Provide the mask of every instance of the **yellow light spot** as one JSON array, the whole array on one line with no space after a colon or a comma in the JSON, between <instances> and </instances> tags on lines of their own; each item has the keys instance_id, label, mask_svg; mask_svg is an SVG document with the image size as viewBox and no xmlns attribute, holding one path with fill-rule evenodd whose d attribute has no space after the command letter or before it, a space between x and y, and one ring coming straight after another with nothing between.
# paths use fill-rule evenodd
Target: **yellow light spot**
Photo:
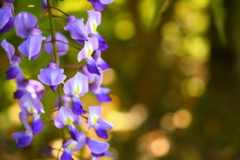
<instances>
[{"instance_id":1,"label":"yellow light spot","mask_svg":"<svg viewBox=\"0 0 240 160\"><path fill-rule=\"evenodd\" d=\"M135 29L133 23L129 20L122 20L118 22L117 22L115 26L115 33L118 38L122 40L127 40L131 38L134 34L135 33Z\"/></svg>"},{"instance_id":2,"label":"yellow light spot","mask_svg":"<svg viewBox=\"0 0 240 160\"><path fill-rule=\"evenodd\" d=\"M115 73L113 69L109 69L103 72L103 79L102 84L104 85L108 85L112 84L115 80L116 79L115 76L116 78Z\"/></svg>"},{"instance_id":3,"label":"yellow light spot","mask_svg":"<svg viewBox=\"0 0 240 160\"><path fill-rule=\"evenodd\" d=\"M175 114L171 113L168 113L164 115L160 122L162 128L166 130L167 131L174 131L176 129L173 123L173 115Z\"/></svg>"},{"instance_id":4,"label":"yellow light spot","mask_svg":"<svg viewBox=\"0 0 240 160\"><path fill-rule=\"evenodd\" d=\"M77 86L74 91L74 95L79 95L81 92L81 88L78 86Z\"/></svg>"},{"instance_id":5,"label":"yellow light spot","mask_svg":"<svg viewBox=\"0 0 240 160\"><path fill-rule=\"evenodd\" d=\"M149 150L152 155L152 156L157 157L161 157L165 155L169 152L170 148L170 144L168 140L164 137L160 137L156 139L151 142Z\"/></svg>"},{"instance_id":6,"label":"yellow light spot","mask_svg":"<svg viewBox=\"0 0 240 160\"><path fill-rule=\"evenodd\" d=\"M182 109L178 111L174 114L173 118L173 122L176 127L182 129L187 128L190 124L192 120L192 116L191 116L190 112L184 109Z\"/></svg>"},{"instance_id":7,"label":"yellow light spot","mask_svg":"<svg viewBox=\"0 0 240 160\"><path fill-rule=\"evenodd\" d=\"M66 12L74 12L85 11L93 6L91 6L91 3L86 2L88 1L82 1L80 4L78 0L69 0L67 1L61 1L61 3L58 3L58 7L56 8L58 8L65 11ZM63 13L60 12L56 12L58 15Z\"/></svg>"},{"instance_id":8,"label":"yellow light spot","mask_svg":"<svg viewBox=\"0 0 240 160\"><path fill-rule=\"evenodd\" d=\"M185 39L185 44L188 50L190 55L194 57L198 61L203 63L207 61L209 57L209 49L210 51L209 42L207 40L199 36L194 36L196 37L191 37L187 39Z\"/></svg>"},{"instance_id":9,"label":"yellow light spot","mask_svg":"<svg viewBox=\"0 0 240 160\"><path fill-rule=\"evenodd\" d=\"M205 82L201 79L197 77L193 77L193 78L186 80L182 83L182 88L183 94L193 97L198 97L202 95L204 93L205 89Z\"/></svg>"},{"instance_id":10,"label":"yellow light spot","mask_svg":"<svg viewBox=\"0 0 240 160\"><path fill-rule=\"evenodd\" d=\"M142 22L147 26L150 27L152 24L153 19L155 11L155 2L152 0L142 0L140 3L139 8Z\"/></svg>"},{"instance_id":11,"label":"yellow light spot","mask_svg":"<svg viewBox=\"0 0 240 160\"><path fill-rule=\"evenodd\" d=\"M18 116L15 115L18 115L21 111L21 110L19 106L18 107L18 103L14 103L9 107L8 112L8 116L11 122L12 123L16 123L14 124L19 123L20 125L20 122ZM0 124L2 125L5 123Z\"/></svg>"},{"instance_id":12,"label":"yellow light spot","mask_svg":"<svg viewBox=\"0 0 240 160\"><path fill-rule=\"evenodd\" d=\"M210 2L209 0L192 0L190 1L194 4L193 5L200 9L204 9L204 8L208 7L208 6Z\"/></svg>"},{"instance_id":13,"label":"yellow light spot","mask_svg":"<svg viewBox=\"0 0 240 160\"><path fill-rule=\"evenodd\" d=\"M65 123L67 125L71 124L73 122L71 118L66 118Z\"/></svg>"},{"instance_id":14,"label":"yellow light spot","mask_svg":"<svg viewBox=\"0 0 240 160\"><path fill-rule=\"evenodd\" d=\"M207 28L209 24L209 16L203 13L199 12L194 12L189 14L185 17L184 21L185 19L185 27L194 32L204 32Z\"/></svg>"}]
</instances>

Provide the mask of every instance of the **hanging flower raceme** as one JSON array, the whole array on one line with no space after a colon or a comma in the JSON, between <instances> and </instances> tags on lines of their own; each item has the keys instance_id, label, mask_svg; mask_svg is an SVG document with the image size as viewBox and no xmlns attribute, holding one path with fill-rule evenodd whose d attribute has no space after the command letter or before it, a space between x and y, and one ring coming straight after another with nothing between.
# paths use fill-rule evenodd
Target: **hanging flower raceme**
<instances>
[{"instance_id":1,"label":"hanging flower raceme","mask_svg":"<svg viewBox=\"0 0 240 160\"><path fill-rule=\"evenodd\" d=\"M32 131L33 135L35 135L39 133L43 128L43 123L40 118L40 114L44 113L44 111L42 103L37 99L32 98L30 94L28 93L24 95L23 95L19 101L19 105L22 111L25 115L29 115L32 116L33 120L32 126Z\"/></svg>"},{"instance_id":2,"label":"hanging flower raceme","mask_svg":"<svg viewBox=\"0 0 240 160\"><path fill-rule=\"evenodd\" d=\"M61 56L65 55L67 52L69 47L70 46L64 43L69 43L68 40L63 34L59 33L55 33L55 39L57 40L56 44L58 55ZM52 46L53 46L52 43L45 43L44 46L46 53L51 54L52 54L53 51ZM51 36L52 35L48 36L46 40L47 42L51 42L52 39Z\"/></svg>"},{"instance_id":3,"label":"hanging flower raceme","mask_svg":"<svg viewBox=\"0 0 240 160\"><path fill-rule=\"evenodd\" d=\"M19 55L15 54L15 50L12 44L9 43L4 39L1 44L2 47L5 51L9 60L10 64L9 70L6 72L7 76L6 79L15 79L20 72L21 72L21 67L20 69L19 64L21 61L21 57Z\"/></svg>"},{"instance_id":4,"label":"hanging flower raceme","mask_svg":"<svg viewBox=\"0 0 240 160\"><path fill-rule=\"evenodd\" d=\"M112 3L114 0L87 0L92 3L93 7L97 10L102 11L106 9L105 5L108 4Z\"/></svg>"},{"instance_id":5,"label":"hanging flower raceme","mask_svg":"<svg viewBox=\"0 0 240 160\"><path fill-rule=\"evenodd\" d=\"M26 115L22 112L19 113L19 118L22 123L22 125L23 123L26 129L26 131L17 132L13 134L12 135L12 136L15 140L17 142L17 146L20 147L26 147L30 145L32 141L33 135L32 130L28 122L27 123Z\"/></svg>"},{"instance_id":6,"label":"hanging flower raceme","mask_svg":"<svg viewBox=\"0 0 240 160\"><path fill-rule=\"evenodd\" d=\"M43 83L49 86L50 86L50 87L54 92L57 89L58 85L64 81L66 77L67 76L63 74L64 70L57 67L59 66L55 63L52 62L48 64L46 69L42 69L40 70L40 74L38 75L38 79Z\"/></svg>"},{"instance_id":7,"label":"hanging flower raceme","mask_svg":"<svg viewBox=\"0 0 240 160\"><path fill-rule=\"evenodd\" d=\"M12 3L10 3L14 0L4 0L2 4L2 7L0 9L0 18L1 16L0 25L0 33L4 33L8 31L13 27L14 23L14 18L13 13L14 7Z\"/></svg>"},{"instance_id":8,"label":"hanging flower raceme","mask_svg":"<svg viewBox=\"0 0 240 160\"><path fill-rule=\"evenodd\" d=\"M93 107L89 107L89 115L87 123L88 123L88 128L93 127L95 130L97 135L102 138L105 139L109 138L108 137L108 135L107 130L108 130L112 129L112 125L111 125L107 122L101 119L100 117L102 113L102 108L99 106L91 106Z\"/></svg>"},{"instance_id":9,"label":"hanging flower raceme","mask_svg":"<svg viewBox=\"0 0 240 160\"><path fill-rule=\"evenodd\" d=\"M75 16L71 15L67 18L66 23L66 27L64 27L64 30L66 30L70 32L71 38L75 40L81 44L83 44L84 41L88 40L87 32L86 31L86 27L84 23L82 22L84 21L83 18L79 19L78 20Z\"/></svg>"},{"instance_id":10,"label":"hanging flower raceme","mask_svg":"<svg viewBox=\"0 0 240 160\"><path fill-rule=\"evenodd\" d=\"M71 136L72 139L77 141L78 140L80 135L77 129L74 125L73 123L76 122L79 126L81 122L80 119L80 117L78 115L74 114L70 108L65 107L61 107L54 121L55 126L58 128L62 128L66 126L68 126L69 132Z\"/></svg>"},{"instance_id":11,"label":"hanging flower raceme","mask_svg":"<svg viewBox=\"0 0 240 160\"><path fill-rule=\"evenodd\" d=\"M37 18L32 14L27 12L20 12L15 18L14 26L17 36L21 37L22 38L27 38L29 34L29 30L35 26L37 22Z\"/></svg>"},{"instance_id":12,"label":"hanging flower raceme","mask_svg":"<svg viewBox=\"0 0 240 160\"><path fill-rule=\"evenodd\" d=\"M28 34L29 34L27 39L18 47L18 50L30 60L32 59L36 59L39 55L40 54L42 41L46 39L46 38L41 35L42 33L42 31L40 29L36 28L30 28Z\"/></svg>"},{"instance_id":13,"label":"hanging flower raceme","mask_svg":"<svg viewBox=\"0 0 240 160\"><path fill-rule=\"evenodd\" d=\"M77 72L77 74L75 76L65 82L63 89L66 96L70 96L72 99L72 109L73 113L77 115L83 114L87 113L86 112L82 107L81 101L80 101L79 97L83 96L84 94L88 92L88 79L84 74Z\"/></svg>"}]
</instances>

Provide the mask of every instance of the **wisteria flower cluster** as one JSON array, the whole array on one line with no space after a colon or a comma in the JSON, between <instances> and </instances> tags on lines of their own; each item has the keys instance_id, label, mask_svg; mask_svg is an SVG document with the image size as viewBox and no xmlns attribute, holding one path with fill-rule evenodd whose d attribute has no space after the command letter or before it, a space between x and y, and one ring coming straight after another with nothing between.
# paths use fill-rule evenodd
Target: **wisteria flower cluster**
<instances>
[{"instance_id":1,"label":"wisteria flower cluster","mask_svg":"<svg viewBox=\"0 0 240 160\"><path fill-rule=\"evenodd\" d=\"M62 145L63 151L61 156L61 160L72 160L72 152L80 150L86 144L92 153L92 159L97 159L103 156L113 156L112 152L108 152L109 147L109 143L103 141L99 141L87 136L85 132L80 132L76 126L80 126L83 123L87 123L88 129L93 128L98 136L103 139L108 139L109 135L108 131L112 129L112 125L101 118L102 111L102 107L98 106L89 106L88 109L82 105L80 98L90 91L101 104L112 100L108 94L110 92L109 88L102 87L103 71L111 67L101 58L101 52L108 48L105 39L96 31L101 22L101 13L106 7L105 5L113 2L113 0L89 0L95 9L87 11L88 18L85 24L83 18L78 18L73 15L69 15L56 7L52 6L51 0L42 0L42 6L37 6L31 5L31 7L41 7L43 12L41 17L38 20L32 13L26 12L21 12L15 16L14 13L14 0L3 0L0 10L0 33L8 32L11 28L15 29L16 35L24 40L16 49L20 52L15 51L14 46L5 39L1 42L1 46L5 51L10 62L10 66L7 72L6 79L14 79L18 88L14 94L14 98L19 99L18 103L21 110L18 117L27 130L11 134L16 141L18 147L26 147L30 145L34 136L41 132L44 128L44 124L40 116L46 112L41 101L45 95L46 85L57 95L56 109L57 113L53 121L55 126L60 129L67 127L70 139L64 140ZM29 60L36 60L41 53L43 47L45 52L51 55L51 61L47 64L46 68L41 69L37 76L38 80L30 79L25 78L22 70L20 66L22 58L26 57ZM69 45L79 50L76 58L78 62L85 61L85 65L81 65L78 72L72 77L67 77L64 73L64 69L60 67L59 56L63 56L68 53ZM78 46L71 45L66 37L62 34L57 32L53 23L54 17L65 19L65 26L59 27L70 33L70 37L77 42ZM51 28L47 29L51 34L47 37L42 35L42 29L39 26L41 19L48 15ZM66 17L54 16L52 10L56 10L63 13ZM64 95L58 94L63 91Z\"/></svg>"}]
</instances>

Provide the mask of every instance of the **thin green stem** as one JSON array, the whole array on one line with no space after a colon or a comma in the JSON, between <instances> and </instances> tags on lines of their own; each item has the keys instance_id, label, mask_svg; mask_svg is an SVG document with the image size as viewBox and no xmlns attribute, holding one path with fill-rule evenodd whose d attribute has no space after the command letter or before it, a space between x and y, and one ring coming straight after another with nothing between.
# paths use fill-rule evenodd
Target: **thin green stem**
<instances>
[{"instance_id":1,"label":"thin green stem","mask_svg":"<svg viewBox=\"0 0 240 160\"><path fill-rule=\"evenodd\" d=\"M52 7L53 9L52 5L51 0L47 0L47 6L49 14L50 25L51 29L51 34L53 47L53 51L52 58L53 62L57 64L59 67L59 58L58 56L56 44L55 29L53 18ZM58 95L60 104L61 107L62 105L62 101L61 99L62 95L61 91L62 85L59 85L58 89L57 90Z\"/></svg>"}]
</instances>

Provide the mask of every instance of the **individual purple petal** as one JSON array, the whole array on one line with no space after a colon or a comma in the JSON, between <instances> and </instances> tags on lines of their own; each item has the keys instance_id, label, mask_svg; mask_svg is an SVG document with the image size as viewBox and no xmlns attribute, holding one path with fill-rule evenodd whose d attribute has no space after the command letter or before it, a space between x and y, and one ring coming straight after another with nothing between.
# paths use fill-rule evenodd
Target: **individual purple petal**
<instances>
[{"instance_id":1,"label":"individual purple petal","mask_svg":"<svg viewBox=\"0 0 240 160\"><path fill-rule=\"evenodd\" d=\"M98 50L104 51L110 46L107 45L105 40L104 37L103 37L98 33L96 32L92 35L98 39L98 41L99 45Z\"/></svg>"},{"instance_id":2,"label":"individual purple petal","mask_svg":"<svg viewBox=\"0 0 240 160\"><path fill-rule=\"evenodd\" d=\"M79 115L87 113L86 112L83 108L81 102L78 97L73 97L72 100L72 110L74 114Z\"/></svg>"},{"instance_id":3,"label":"individual purple petal","mask_svg":"<svg viewBox=\"0 0 240 160\"><path fill-rule=\"evenodd\" d=\"M72 155L71 157L71 152L68 150L64 150L63 154L61 156L61 160L73 160Z\"/></svg>"},{"instance_id":4,"label":"individual purple petal","mask_svg":"<svg viewBox=\"0 0 240 160\"><path fill-rule=\"evenodd\" d=\"M99 11L102 11L106 9L106 8L102 3L101 4L99 0L89 0L87 1L91 2L94 8Z\"/></svg>"},{"instance_id":5,"label":"individual purple petal","mask_svg":"<svg viewBox=\"0 0 240 160\"><path fill-rule=\"evenodd\" d=\"M69 31L72 39L79 40L88 40L88 38L86 32L86 27L83 22L83 21L82 17L81 19L76 19L75 16L71 15L67 18L66 22L67 24L65 28L64 26L64 30L65 30Z\"/></svg>"},{"instance_id":6,"label":"individual purple petal","mask_svg":"<svg viewBox=\"0 0 240 160\"><path fill-rule=\"evenodd\" d=\"M104 71L111 68L112 67L101 58L99 58L97 62L98 67L101 68L102 71Z\"/></svg>"},{"instance_id":7,"label":"individual purple petal","mask_svg":"<svg viewBox=\"0 0 240 160\"><path fill-rule=\"evenodd\" d=\"M65 107L61 107L54 121L55 126L58 128L63 128L64 126L72 124L72 123L77 121L79 118L79 116L75 115L70 108Z\"/></svg>"},{"instance_id":8,"label":"individual purple petal","mask_svg":"<svg viewBox=\"0 0 240 160\"><path fill-rule=\"evenodd\" d=\"M0 30L4 28L3 27L9 22L10 17L12 17L12 13L11 8L0 8L0 14L1 18L0 25Z\"/></svg>"},{"instance_id":9,"label":"individual purple petal","mask_svg":"<svg viewBox=\"0 0 240 160\"><path fill-rule=\"evenodd\" d=\"M5 73L7 74L6 79L10 80L11 79L15 79L20 72L21 69L19 68L18 64L12 63L14 64L10 64L9 70Z\"/></svg>"},{"instance_id":10,"label":"individual purple petal","mask_svg":"<svg viewBox=\"0 0 240 160\"><path fill-rule=\"evenodd\" d=\"M44 111L42 103L37 99L32 98L30 94L28 93L23 96L21 98L18 103L22 111L27 115L32 115L37 114L44 113Z\"/></svg>"},{"instance_id":11,"label":"individual purple petal","mask_svg":"<svg viewBox=\"0 0 240 160\"><path fill-rule=\"evenodd\" d=\"M98 120L94 128L97 134L100 138L107 139L108 137L108 135L107 130L112 129L112 125L111 125L107 122L101 119L98 119Z\"/></svg>"},{"instance_id":12,"label":"individual purple petal","mask_svg":"<svg viewBox=\"0 0 240 160\"><path fill-rule=\"evenodd\" d=\"M6 24L1 30L0 28L0 33L4 33L8 31L13 27L14 23L14 18L12 15L9 19L9 20Z\"/></svg>"},{"instance_id":13,"label":"individual purple petal","mask_svg":"<svg viewBox=\"0 0 240 160\"><path fill-rule=\"evenodd\" d=\"M90 82L94 82L97 76L98 76L100 75L93 74L88 71L87 66L86 67L85 65L81 67L82 71L84 74L85 75L88 77L88 81Z\"/></svg>"},{"instance_id":14,"label":"individual purple petal","mask_svg":"<svg viewBox=\"0 0 240 160\"><path fill-rule=\"evenodd\" d=\"M114 154L110 152L106 151L106 152L99 154L92 153L93 156L97 158L105 156L112 157L114 157Z\"/></svg>"},{"instance_id":15,"label":"individual purple petal","mask_svg":"<svg viewBox=\"0 0 240 160\"><path fill-rule=\"evenodd\" d=\"M78 59L79 63L82 59L89 58L90 58L94 50L96 50L98 47L98 39L96 38L89 38L89 40L84 42L86 43L85 44L81 51L78 53Z\"/></svg>"},{"instance_id":16,"label":"individual purple petal","mask_svg":"<svg viewBox=\"0 0 240 160\"><path fill-rule=\"evenodd\" d=\"M97 88L99 89L95 92L94 93L99 102L102 103L110 102L112 100L110 96L108 95L109 91L109 89L107 88Z\"/></svg>"},{"instance_id":17,"label":"individual purple petal","mask_svg":"<svg viewBox=\"0 0 240 160\"><path fill-rule=\"evenodd\" d=\"M99 106L93 106L89 107L89 115L87 123L88 123L88 129L92 126L94 126L96 124L102 113L102 108Z\"/></svg>"},{"instance_id":18,"label":"individual purple petal","mask_svg":"<svg viewBox=\"0 0 240 160\"><path fill-rule=\"evenodd\" d=\"M31 132L27 131L21 131L23 132L19 132L12 134L12 136L15 140L17 142L17 146L20 147L26 147L30 145L32 141L32 137L33 137Z\"/></svg>"},{"instance_id":19,"label":"individual purple petal","mask_svg":"<svg viewBox=\"0 0 240 160\"><path fill-rule=\"evenodd\" d=\"M42 131L42 130L44 126L42 120L40 119L40 115L38 114L34 115L33 116L33 120L32 129L33 135L35 135Z\"/></svg>"},{"instance_id":20,"label":"individual purple petal","mask_svg":"<svg viewBox=\"0 0 240 160\"><path fill-rule=\"evenodd\" d=\"M5 51L9 60L10 61L15 52L15 50L12 44L9 43L5 40L7 39L4 39L1 44L2 47Z\"/></svg>"},{"instance_id":21,"label":"individual purple petal","mask_svg":"<svg viewBox=\"0 0 240 160\"><path fill-rule=\"evenodd\" d=\"M26 115L27 116L22 110L19 114L19 118L21 122L26 128L29 132L32 132L32 130L27 120L27 119Z\"/></svg>"},{"instance_id":22,"label":"individual purple petal","mask_svg":"<svg viewBox=\"0 0 240 160\"><path fill-rule=\"evenodd\" d=\"M76 40L77 43L81 45L83 45L85 41L83 40Z\"/></svg>"},{"instance_id":23,"label":"individual purple petal","mask_svg":"<svg viewBox=\"0 0 240 160\"><path fill-rule=\"evenodd\" d=\"M93 10L89 10L88 13L88 20L86 24L87 30L87 34L89 35L95 33L97 29L97 26L100 25L101 21L101 13L97 11Z\"/></svg>"},{"instance_id":24,"label":"individual purple petal","mask_svg":"<svg viewBox=\"0 0 240 160\"><path fill-rule=\"evenodd\" d=\"M98 126L97 128L97 124L94 129L95 129L96 133L98 136L99 137L104 139L108 139L108 134L106 130L100 129L102 128Z\"/></svg>"},{"instance_id":25,"label":"individual purple petal","mask_svg":"<svg viewBox=\"0 0 240 160\"><path fill-rule=\"evenodd\" d=\"M29 29L34 27L35 26L37 22L37 18L32 14L28 12L20 12L15 18L14 27L17 35L22 38L27 38L28 36L28 31Z\"/></svg>"},{"instance_id":26,"label":"individual purple petal","mask_svg":"<svg viewBox=\"0 0 240 160\"><path fill-rule=\"evenodd\" d=\"M77 141L77 140L79 137L79 133L77 129L73 124L69 124L68 127L69 132L72 139L76 141Z\"/></svg>"},{"instance_id":27,"label":"individual purple petal","mask_svg":"<svg viewBox=\"0 0 240 160\"><path fill-rule=\"evenodd\" d=\"M71 150L73 151L78 151L79 150L85 145L86 141L86 136L84 132L80 132L78 136L77 142L78 142L76 146L74 146L76 147Z\"/></svg>"},{"instance_id":28,"label":"individual purple petal","mask_svg":"<svg viewBox=\"0 0 240 160\"><path fill-rule=\"evenodd\" d=\"M88 81L87 77L83 74L79 72L77 72L75 76L66 81L66 83L65 83L63 88L64 92L67 96L79 96L79 97L83 95L88 92Z\"/></svg>"},{"instance_id":29,"label":"individual purple petal","mask_svg":"<svg viewBox=\"0 0 240 160\"><path fill-rule=\"evenodd\" d=\"M44 94L45 87L38 81L34 80L30 80L29 79L28 84L26 87L26 91L31 94L32 97L36 99L40 99L39 100L43 98Z\"/></svg>"},{"instance_id":30,"label":"individual purple petal","mask_svg":"<svg viewBox=\"0 0 240 160\"><path fill-rule=\"evenodd\" d=\"M92 139L88 138L87 139L86 143L89 148L93 154L101 154L107 151L109 147L109 143L105 142L96 141Z\"/></svg>"},{"instance_id":31,"label":"individual purple petal","mask_svg":"<svg viewBox=\"0 0 240 160\"><path fill-rule=\"evenodd\" d=\"M38 79L43 83L50 86L53 91L55 91L55 90L57 86L58 85L64 81L66 77L67 76L63 74L64 70L59 68L58 68L57 64L56 64L52 62L50 63L49 63L46 69L42 69L40 70L40 74L38 75Z\"/></svg>"},{"instance_id":32,"label":"individual purple petal","mask_svg":"<svg viewBox=\"0 0 240 160\"><path fill-rule=\"evenodd\" d=\"M109 4L113 2L115 0L100 0L100 3L105 4Z\"/></svg>"},{"instance_id":33,"label":"individual purple petal","mask_svg":"<svg viewBox=\"0 0 240 160\"><path fill-rule=\"evenodd\" d=\"M23 95L27 93L25 90L16 90L18 91L14 92L14 99L20 99Z\"/></svg>"},{"instance_id":34,"label":"individual purple petal","mask_svg":"<svg viewBox=\"0 0 240 160\"><path fill-rule=\"evenodd\" d=\"M42 41L46 39L46 38L41 35L41 30L36 28L33 28L29 30L29 35L27 39L18 47L18 50L30 60L33 59L37 58L37 57L40 53Z\"/></svg>"},{"instance_id":35,"label":"individual purple petal","mask_svg":"<svg viewBox=\"0 0 240 160\"><path fill-rule=\"evenodd\" d=\"M62 56L66 54L68 50L69 46L69 45L63 43L62 42L68 43L69 43L68 40L63 34L59 33L55 33L55 37L57 41L58 39L59 41L56 42L56 45L59 57L60 56ZM52 54L52 43L45 43L44 47L46 52L46 53L51 54ZM48 42L50 42L52 40L51 35L49 35L46 40ZM63 41L61 42L58 42L60 41Z\"/></svg>"},{"instance_id":36,"label":"individual purple petal","mask_svg":"<svg viewBox=\"0 0 240 160\"><path fill-rule=\"evenodd\" d=\"M101 71L100 73L102 74L96 76L96 81L90 85L89 89L93 92L94 92L94 93L98 91L101 85L103 79L103 75Z\"/></svg>"},{"instance_id":37,"label":"individual purple petal","mask_svg":"<svg viewBox=\"0 0 240 160\"><path fill-rule=\"evenodd\" d=\"M100 75L101 74L96 64L96 63L92 57L90 57L86 59L87 64L87 68L89 72L95 74Z\"/></svg>"}]
</instances>

